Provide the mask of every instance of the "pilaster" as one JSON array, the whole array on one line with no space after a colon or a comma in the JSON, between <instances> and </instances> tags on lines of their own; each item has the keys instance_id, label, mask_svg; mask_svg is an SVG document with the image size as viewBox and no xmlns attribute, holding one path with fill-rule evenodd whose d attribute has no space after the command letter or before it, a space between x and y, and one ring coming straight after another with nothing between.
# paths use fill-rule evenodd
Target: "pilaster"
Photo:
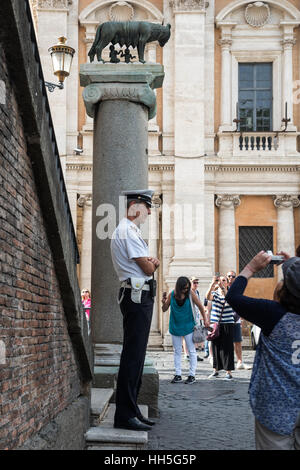
<instances>
[{"instance_id":1,"label":"pilaster","mask_svg":"<svg viewBox=\"0 0 300 470\"><path fill-rule=\"evenodd\" d=\"M278 195L274 197L274 204L277 209L277 251L283 251L287 252L291 255L294 255L295 249L295 237L294 216L293 212L294 208L299 207L300 201L297 195L293 195L285 194L283 195Z\"/></svg>"},{"instance_id":2,"label":"pilaster","mask_svg":"<svg viewBox=\"0 0 300 470\"><path fill-rule=\"evenodd\" d=\"M236 242L235 219L235 208L241 203L239 195L222 194L224 195L218 195L215 203L219 210L219 271L223 276L230 270L237 271L236 254Z\"/></svg>"},{"instance_id":3,"label":"pilaster","mask_svg":"<svg viewBox=\"0 0 300 470\"><path fill-rule=\"evenodd\" d=\"M91 263L92 241L92 234L91 230L92 224L92 194L86 194L80 196L77 201L78 206L83 209L82 228L81 256L80 273L80 289L87 288L91 291Z\"/></svg>"}]
</instances>

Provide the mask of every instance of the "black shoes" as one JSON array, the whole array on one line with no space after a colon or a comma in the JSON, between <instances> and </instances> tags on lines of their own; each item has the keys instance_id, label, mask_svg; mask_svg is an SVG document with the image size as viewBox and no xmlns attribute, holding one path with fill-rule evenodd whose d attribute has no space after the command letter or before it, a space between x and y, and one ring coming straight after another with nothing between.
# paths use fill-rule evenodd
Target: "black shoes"
<instances>
[{"instance_id":1,"label":"black shoes","mask_svg":"<svg viewBox=\"0 0 300 470\"><path fill-rule=\"evenodd\" d=\"M196 380L194 376L188 376L188 377L185 381L184 383L187 384L191 384L195 382ZM175 375L171 382L172 383L178 383L182 382L182 377L177 375Z\"/></svg>"},{"instance_id":2,"label":"black shoes","mask_svg":"<svg viewBox=\"0 0 300 470\"><path fill-rule=\"evenodd\" d=\"M184 383L187 384L193 384L196 380L194 376L188 376L188 377L185 381Z\"/></svg>"},{"instance_id":3,"label":"black shoes","mask_svg":"<svg viewBox=\"0 0 300 470\"><path fill-rule=\"evenodd\" d=\"M178 383L182 382L182 377L178 375L175 375L171 382L172 383Z\"/></svg>"},{"instance_id":4,"label":"black shoes","mask_svg":"<svg viewBox=\"0 0 300 470\"><path fill-rule=\"evenodd\" d=\"M151 426L146 424L136 417L128 419L127 422L125 422L120 423L116 422L114 423L114 427L117 428L132 430L141 431L148 431L152 429Z\"/></svg>"},{"instance_id":5,"label":"black shoes","mask_svg":"<svg viewBox=\"0 0 300 470\"><path fill-rule=\"evenodd\" d=\"M138 417L138 420L145 424L149 426L151 426L155 425L155 422L147 418L142 415Z\"/></svg>"}]
</instances>

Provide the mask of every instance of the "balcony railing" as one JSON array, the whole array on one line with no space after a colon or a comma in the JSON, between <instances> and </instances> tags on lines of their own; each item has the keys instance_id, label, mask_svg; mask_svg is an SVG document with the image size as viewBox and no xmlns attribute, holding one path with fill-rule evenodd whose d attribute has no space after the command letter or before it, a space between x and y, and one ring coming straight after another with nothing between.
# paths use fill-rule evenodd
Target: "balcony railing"
<instances>
[{"instance_id":1,"label":"balcony railing","mask_svg":"<svg viewBox=\"0 0 300 470\"><path fill-rule=\"evenodd\" d=\"M297 140L298 132L227 132L218 132L219 144L219 151L217 155L227 157L260 156L268 157L269 156L279 157L299 155L297 151Z\"/></svg>"},{"instance_id":2,"label":"balcony railing","mask_svg":"<svg viewBox=\"0 0 300 470\"><path fill-rule=\"evenodd\" d=\"M255 151L253 152L262 151L277 151L279 147L279 140L277 132L275 134L271 132L267 133L244 132L239 135L239 149L242 151Z\"/></svg>"}]
</instances>

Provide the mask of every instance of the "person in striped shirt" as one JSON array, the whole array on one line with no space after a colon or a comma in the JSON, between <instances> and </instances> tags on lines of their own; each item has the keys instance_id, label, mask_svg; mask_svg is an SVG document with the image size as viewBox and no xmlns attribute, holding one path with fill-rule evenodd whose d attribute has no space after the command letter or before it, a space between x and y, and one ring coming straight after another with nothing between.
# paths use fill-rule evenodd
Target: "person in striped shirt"
<instances>
[{"instance_id":1,"label":"person in striped shirt","mask_svg":"<svg viewBox=\"0 0 300 470\"><path fill-rule=\"evenodd\" d=\"M211 284L206 294L206 299L212 301L211 318L210 320L211 324L216 323L220 321L220 333L219 337L212 341L213 361L213 367L214 371L208 378L219 378L219 371L223 369L226 371L225 380L232 380L232 370L234 370L234 351L233 340L234 318L234 312L232 308L225 300L228 289L228 281L226 277L222 275L220 276L214 276Z\"/></svg>"}]
</instances>

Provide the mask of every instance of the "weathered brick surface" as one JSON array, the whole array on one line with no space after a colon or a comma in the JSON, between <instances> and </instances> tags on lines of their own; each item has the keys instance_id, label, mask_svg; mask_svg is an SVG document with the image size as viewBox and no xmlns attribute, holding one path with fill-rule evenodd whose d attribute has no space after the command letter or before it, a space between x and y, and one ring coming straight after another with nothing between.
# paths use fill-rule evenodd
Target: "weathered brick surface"
<instances>
[{"instance_id":1,"label":"weathered brick surface","mask_svg":"<svg viewBox=\"0 0 300 470\"><path fill-rule=\"evenodd\" d=\"M72 346L69 336L58 283L37 194L31 162L27 154L20 113L5 65L5 57L0 45L0 79L5 83L6 89L5 103L0 105L0 341L4 342L6 351L5 364L0 363L0 449L13 449L19 447L29 438L46 425L80 395L80 380Z\"/></svg>"}]
</instances>

